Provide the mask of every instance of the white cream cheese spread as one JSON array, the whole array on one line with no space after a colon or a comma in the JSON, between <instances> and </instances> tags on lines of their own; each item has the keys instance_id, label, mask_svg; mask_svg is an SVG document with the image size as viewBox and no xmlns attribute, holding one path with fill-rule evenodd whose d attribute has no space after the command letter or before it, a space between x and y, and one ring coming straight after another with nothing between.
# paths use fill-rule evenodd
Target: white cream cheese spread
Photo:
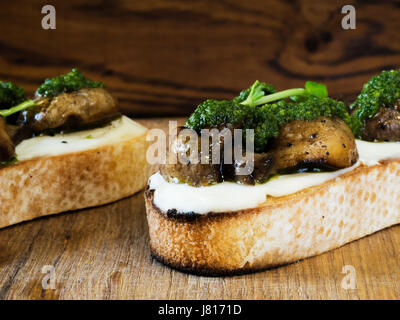
<instances>
[{"instance_id":1,"label":"white cream cheese spread","mask_svg":"<svg viewBox=\"0 0 400 320\"><path fill-rule=\"evenodd\" d=\"M122 116L104 127L67 133L63 134L61 133L53 136L43 135L24 140L16 146L16 154L18 161L22 161L45 156L52 156L87 150L124 141L146 133L146 128L126 116Z\"/></svg>"}]
</instances>

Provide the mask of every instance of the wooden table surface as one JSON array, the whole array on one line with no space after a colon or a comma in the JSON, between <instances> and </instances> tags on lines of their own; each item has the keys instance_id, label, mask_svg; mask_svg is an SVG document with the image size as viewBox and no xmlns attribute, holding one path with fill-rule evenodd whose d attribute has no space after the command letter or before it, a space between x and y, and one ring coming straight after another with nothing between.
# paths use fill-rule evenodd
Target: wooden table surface
<instances>
[{"instance_id":1,"label":"wooden table surface","mask_svg":"<svg viewBox=\"0 0 400 320\"><path fill-rule=\"evenodd\" d=\"M13 226L0 230L0 299L7 299L400 299L400 225L390 228L321 255L285 266L254 274L232 277L210 278L184 274L166 267L150 258L149 243L143 191L135 195L108 205L43 218ZM344 266L353 266L355 273L356 289L343 289L342 282L346 274L342 273ZM47 274L42 272L45 265L54 266L55 289L43 289L42 282ZM149 127L165 127L167 120L140 120Z\"/></svg>"}]
</instances>

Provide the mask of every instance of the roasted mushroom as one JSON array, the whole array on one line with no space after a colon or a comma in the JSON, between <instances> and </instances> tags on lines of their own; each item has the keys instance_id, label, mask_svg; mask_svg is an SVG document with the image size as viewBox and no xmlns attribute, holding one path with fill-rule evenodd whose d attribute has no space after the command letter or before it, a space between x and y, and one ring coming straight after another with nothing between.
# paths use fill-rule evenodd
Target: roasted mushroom
<instances>
[{"instance_id":1,"label":"roasted mushroom","mask_svg":"<svg viewBox=\"0 0 400 320\"><path fill-rule=\"evenodd\" d=\"M37 106L26 110L22 111L19 118L18 123L32 128L34 132L38 133L54 129L78 129L100 125L120 116L115 99L103 88L87 88L68 93L62 93L52 98L36 98Z\"/></svg>"},{"instance_id":2,"label":"roasted mushroom","mask_svg":"<svg viewBox=\"0 0 400 320\"><path fill-rule=\"evenodd\" d=\"M263 183L272 175L283 170L301 167L324 168L344 168L355 164L358 158L358 154L353 134L344 121L338 118L320 117L312 121L298 120L292 121L281 127L278 137L274 139L270 151L263 153L254 153L254 170L246 174L237 175L239 169L245 167L245 162L234 158L232 164L227 164L223 162L224 143L223 138L219 140L221 164L214 164L194 163L189 160L185 163L179 161L175 164L171 163L161 166L160 172L168 182L184 182L196 186L207 185L224 181L234 181L245 184ZM175 143L172 152L177 156L189 158L190 151L198 144L197 151L201 149L199 138L195 142L186 140ZM201 160L202 152L198 154L197 160Z\"/></svg>"},{"instance_id":3,"label":"roasted mushroom","mask_svg":"<svg viewBox=\"0 0 400 320\"><path fill-rule=\"evenodd\" d=\"M382 107L379 111L375 116L371 118L366 120L363 130L361 131L361 135L362 139L370 141L378 140L379 141L400 141L400 108L397 104L394 108L390 108Z\"/></svg>"},{"instance_id":4,"label":"roasted mushroom","mask_svg":"<svg viewBox=\"0 0 400 320\"><path fill-rule=\"evenodd\" d=\"M195 139L183 139L179 137L173 142L167 163L160 166L160 173L167 181L187 183L194 186L203 186L213 184L224 181L233 181L244 184L249 184L262 183L270 176L274 167L274 155L271 153L253 153L254 165L251 171L246 174L246 170L240 170L246 168L246 162L234 158L233 127L230 123L216 128L209 129L219 129L215 131L210 130L209 147L206 153L202 149L202 142L200 136L194 131L190 131L196 135ZM228 142L225 133L231 132L232 140ZM214 165L212 160L212 155L216 156L218 160ZM196 157L191 158L191 154L195 149L197 152ZM230 154L230 160L224 159L224 154ZM180 127L179 132L184 129Z\"/></svg>"},{"instance_id":5,"label":"roasted mushroom","mask_svg":"<svg viewBox=\"0 0 400 320\"><path fill-rule=\"evenodd\" d=\"M353 134L348 126L340 118L334 118L320 117L314 120L308 121L296 120L288 123L281 128L278 136L275 140L273 150L276 156L276 168L283 169L294 167L301 165L326 166L337 168L344 168L353 165L358 160L358 154Z\"/></svg>"},{"instance_id":6,"label":"roasted mushroom","mask_svg":"<svg viewBox=\"0 0 400 320\"><path fill-rule=\"evenodd\" d=\"M240 175L236 173L239 167L244 167L246 164L235 159L234 164L225 170L231 170L234 172L231 176L231 180L233 180L241 184L253 185L257 183L264 183L272 174L276 173L275 160L275 156L272 152L265 153L254 153L254 164L252 172L248 174L244 174Z\"/></svg>"},{"instance_id":7,"label":"roasted mushroom","mask_svg":"<svg viewBox=\"0 0 400 320\"><path fill-rule=\"evenodd\" d=\"M7 161L11 159L15 154L15 148L14 144L7 131L5 121L3 117L0 117L0 161Z\"/></svg>"},{"instance_id":8,"label":"roasted mushroom","mask_svg":"<svg viewBox=\"0 0 400 320\"><path fill-rule=\"evenodd\" d=\"M187 183L194 186L199 186L212 184L223 181L222 180L220 169L220 164L212 164L212 143L210 143L209 148L205 154L203 151L201 145L201 138L195 131L181 127L178 127L178 137L172 142L168 156L167 163L160 166L160 173L167 181ZM218 138L218 144L222 151L223 148L223 141ZM183 130L188 130L187 133L192 136L187 136ZM211 135L209 139L213 139Z\"/></svg>"}]
</instances>

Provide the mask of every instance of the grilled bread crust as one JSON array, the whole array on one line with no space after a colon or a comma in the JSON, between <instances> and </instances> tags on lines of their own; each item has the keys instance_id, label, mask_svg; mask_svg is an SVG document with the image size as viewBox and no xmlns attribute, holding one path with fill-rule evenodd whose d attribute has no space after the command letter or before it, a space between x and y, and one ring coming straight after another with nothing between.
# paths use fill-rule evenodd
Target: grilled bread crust
<instances>
[{"instance_id":1,"label":"grilled bread crust","mask_svg":"<svg viewBox=\"0 0 400 320\"><path fill-rule=\"evenodd\" d=\"M148 174L146 156L147 143L146 138L147 130L144 134L122 142L82 151L54 156L42 157L20 162L0 169L0 228L36 218L66 211L101 205L129 196L144 188Z\"/></svg>"},{"instance_id":2,"label":"grilled bread crust","mask_svg":"<svg viewBox=\"0 0 400 320\"><path fill-rule=\"evenodd\" d=\"M153 202L154 189L145 191L147 218L149 227L151 252L156 259L169 266L190 273L209 276L232 275L253 272L289 263L325 252L400 222L400 160L389 160L373 166L361 166L337 178L316 186L282 197L269 197L265 203L255 208L230 212L201 214L189 213L179 213L174 210L163 212Z\"/></svg>"}]
</instances>

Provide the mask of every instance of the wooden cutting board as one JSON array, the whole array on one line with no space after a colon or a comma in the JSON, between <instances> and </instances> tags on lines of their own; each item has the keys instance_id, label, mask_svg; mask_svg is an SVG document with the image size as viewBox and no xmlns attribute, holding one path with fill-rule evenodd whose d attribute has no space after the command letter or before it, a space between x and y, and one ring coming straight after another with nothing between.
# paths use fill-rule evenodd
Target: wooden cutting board
<instances>
[{"instance_id":1,"label":"wooden cutting board","mask_svg":"<svg viewBox=\"0 0 400 320\"><path fill-rule=\"evenodd\" d=\"M150 258L143 192L108 205L51 216L20 224L0 230L0 298L5 299L400 299L400 225L390 228L321 255L285 266L254 274L232 277L210 278L184 274L164 266ZM139 121L149 127L166 127L168 120L155 119ZM356 288L352 290L346 280L354 271ZM42 282L47 284L51 269L54 288L43 289Z\"/></svg>"}]
</instances>

